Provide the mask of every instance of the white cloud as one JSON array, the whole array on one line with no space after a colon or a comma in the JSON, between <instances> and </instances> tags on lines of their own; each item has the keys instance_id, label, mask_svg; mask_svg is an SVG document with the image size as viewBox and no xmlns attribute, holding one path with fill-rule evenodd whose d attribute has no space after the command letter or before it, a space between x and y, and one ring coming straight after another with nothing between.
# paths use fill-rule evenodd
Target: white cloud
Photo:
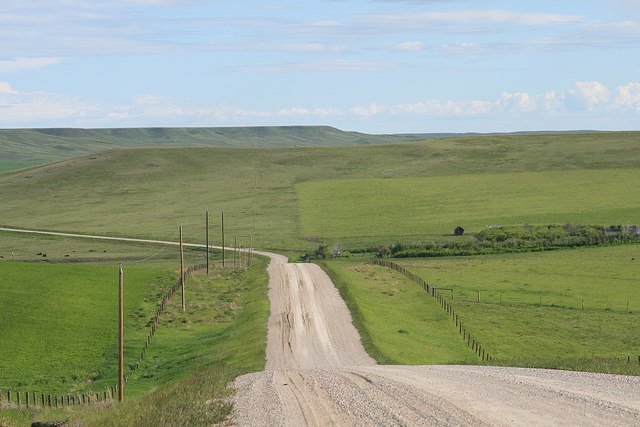
<instances>
[{"instance_id":1,"label":"white cloud","mask_svg":"<svg viewBox=\"0 0 640 427\"><path fill-rule=\"evenodd\" d=\"M60 58L35 57L33 58L21 57L23 58L4 59L0 60L0 72L12 72L33 69L43 68L60 62Z\"/></svg>"},{"instance_id":2,"label":"white cloud","mask_svg":"<svg viewBox=\"0 0 640 427\"><path fill-rule=\"evenodd\" d=\"M4 93L7 94L17 94L17 92L12 88L10 84L6 82L0 81L0 94Z\"/></svg>"},{"instance_id":3,"label":"white cloud","mask_svg":"<svg viewBox=\"0 0 640 427\"><path fill-rule=\"evenodd\" d=\"M585 108L588 110L592 110L601 105L607 103L610 97L610 91L606 86L599 82L595 81L589 82L579 82L575 83L574 88L568 92L573 105Z\"/></svg>"},{"instance_id":4,"label":"white cloud","mask_svg":"<svg viewBox=\"0 0 640 427\"><path fill-rule=\"evenodd\" d=\"M377 104L372 103L368 105L362 106L356 106L349 109L350 112L354 115L363 118L369 118L376 115L383 113L385 110L385 108Z\"/></svg>"},{"instance_id":5,"label":"white cloud","mask_svg":"<svg viewBox=\"0 0 640 427\"><path fill-rule=\"evenodd\" d=\"M465 24L503 24L540 25L574 23L578 23L585 22L585 18L577 15L538 13L517 12L505 10L461 10L459 11L392 14L386 14L368 15L362 19L366 22L384 24L404 25L413 26L420 24L448 24L452 23Z\"/></svg>"},{"instance_id":6,"label":"white cloud","mask_svg":"<svg viewBox=\"0 0 640 427\"><path fill-rule=\"evenodd\" d=\"M627 83L629 84L622 85L617 88L617 93L615 99L615 104L619 107L623 109L634 109L640 112L640 83Z\"/></svg>"},{"instance_id":7,"label":"white cloud","mask_svg":"<svg viewBox=\"0 0 640 427\"><path fill-rule=\"evenodd\" d=\"M509 112L530 112L536 110L537 106L536 100L530 96L525 92L517 92L513 93L503 92L497 104L501 110Z\"/></svg>"},{"instance_id":8,"label":"white cloud","mask_svg":"<svg viewBox=\"0 0 640 427\"><path fill-rule=\"evenodd\" d=\"M239 71L258 73L300 72L344 72L365 71L385 69L389 69L394 67L392 64L384 62L365 61L357 60L333 60L310 62L299 62L241 67Z\"/></svg>"},{"instance_id":9,"label":"white cloud","mask_svg":"<svg viewBox=\"0 0 640 427\"><path fill-rule=\"evenodd\" d=\"M490 120L498 119L509 120L526 118L532 122L540 114L557 119L564 114L569 114L573 117L583 117L585 129L598 127L593 118L608 117L620 120L626 116L630 122L637 121L640 110L640 82L632 82L617 86L613 91L600 82L578 82L568 90L554 90L533 94L524 91L504 92L491 99L430 99L409 103L390 105L375 103L356 105L349 107L294 105L271 109L260 109L223 103L195 106L182 104L180 100L152 94L142 94L121 105L105 105L93 104L81 99L39 92L19 92L8 83L0 80L0 126L8 127L77 126L199 126L269 124L318 123L349 118L356 121L369 121L373 118L395 122L415 116L430 118L454 119L458 118Z\"/></svg>"},{"instance_id":10,"label":"white cloud","mask_svg":"<svg viewBox=\"0 0 640 427\"><path fill-rule=\"evenodd\" d=\"M346 52L348 49L346 45L331 45L320 43L296 43L292 44L286 44L277 46L276 49L280 49L288 51L298 52L305 53L339 53Z\"/></svg>"},{"instance_id":11,"label":"white cloud","mask_svg":"<svg viewBox=\"0 0 640 427\"><path fill-rule=\"evenodd\" d=\"M409 41L405 42L399 43L392 46L392 50L404 52L412 52L423 51L426 47L425 43L418 41Z\"/></svg>"},{"instance_id":12,"label":"white cloud","mask_svg":"<svg viewBox=\"0 0 640 427\"><path fill-rule=\"evenodd\" d=\"M77 98L60 96L41 92L20 92L13 89L7 82L0 82L0 125L8 127L34 126L39 127L43 125L49 125L52 121L65 120L65 121L82 119L98 112L99 109Z\"/></svg>"}]
</instances>

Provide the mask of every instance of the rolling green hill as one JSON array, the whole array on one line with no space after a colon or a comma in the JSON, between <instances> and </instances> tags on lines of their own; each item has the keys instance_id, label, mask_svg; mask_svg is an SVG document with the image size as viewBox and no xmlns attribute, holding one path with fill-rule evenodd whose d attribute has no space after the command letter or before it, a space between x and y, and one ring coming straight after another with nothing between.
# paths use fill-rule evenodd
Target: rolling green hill
<instances>
[{"instance_id":1,"label":"rolling green hill","mask_svg":"<svg viewBox=\"0 0 640 427\"><path fill-rule=\"evenodd\" d=\"M154 238L169 238L175 235L178 225L185 225L186 240L201 241L204 211L207 207L214 213L212 223L215 238L218 242L219 211L225 209L227 237L239 236L243 245L247 245L255 221L258 247L282 250L306 250L318 245L309 232L322 234L324 230L309 230L301 220L316 208L313 203L300 206L297 186L310 181L431 177L447 182L447 176L466 174L493 174L495 179L513 179L513 173L524 173L522 185L535 191L537 177L544 176L549 183L557 182L560 190L565 179L575 189L582 181L569 178L574 175L599 177L598 194L607 194L608 187L620 187L622 183L610 176L615 169L627 169L624 185L632 185L638 174L633 169L640 163L639 132L615 133L536 135L508 135L447 138L415 143L346 147L295 147L266 149L208 148L118 149L79 157L45 166L0 174L0 224L43 229ZM355 245L394 238L388 229L372 230L365 239L353 239L349 243ZM424 222L414 221L400 234L424 236L424 225L429 226L429 217ZM410 214L413 201L407 198L394 209ZM636 212L637 203L623 192L624 208ZM463 194L471 194L484 180L469 180ZM483 207L501 208L488 190ZM336 193L337 202L347 205L357 199ZM564 213L564 207L559 203L548 208L549 215ZM347 218L347 223L366 224L370 216ZM483 212L480 219L485 223L498 213ZM443 196L455 198L449 186L441 188ZM555 175L536 175L533 171L556 171ZM340 239L353 235L339 232L331 238ZM580 170L594 171L569 173L565 176L563 171ZM500 212L502 222L507 221L509 214ZM499 200L509 199L509 194L500 193ZM316 204L318 212L326 212L326 207ZM526 219L513 217L515 224ZM563 200L561 191L554 200ZM581 206L578 199L573 206Z\"/></svg>"},{"instance_id":2,"label":"rolling green hill","mask_svg":"<svg viewBox=\"0 0 640 427\"><path fill-rule=\"evenodd\" d=\"M28 166L53 162L77 156L115 148L156 147L250 147L255 145L262 148L269 147L358 145L366 145L428 139L441 136L437 134L371 135L355 132L348 132L325 126L285 126L281 127L173 128L130 128L96 129L60 128L52 129L0 129L0 172Z\"/></svg>"}]
</instances>

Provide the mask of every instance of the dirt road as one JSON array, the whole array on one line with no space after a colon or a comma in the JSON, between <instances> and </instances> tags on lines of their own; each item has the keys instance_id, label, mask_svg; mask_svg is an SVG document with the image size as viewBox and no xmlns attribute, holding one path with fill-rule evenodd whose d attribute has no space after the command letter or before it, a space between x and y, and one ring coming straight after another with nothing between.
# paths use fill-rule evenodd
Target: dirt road
<instances>
[{"instance_id":1,"label":"dirt road","mask_svg":"<svg viewBox=\"0 0 640 427\"><path fill-rule=\"evenodd\" d=\"M360 425L598 425L640 425L640 378L599 374L533 369L468 366L378 366L363 349L347 308L330 280L320 268L312 264L288 264L282 256L262 253L273 258L269 267L271 311L269 322L266 371L240 377L233 383L236 389L234 423L247 426Z\"/></svg>"},{"instance_id":2,"label":"dirt road","mask_svg":"<svg viewBox=\"0 0 640 427\"><path fill-rule=\"evenodd\" d=\"M269 266L271 311L269 322L266 371L239 377L233 384L237 390L233 423L240 425L264 426L345 425L512 425L640 426L640 378L600 374L533 369L466 366L377 366L363 349L347 308L329 278L317 266L310 264L291 264L281 255L256 251L272 259ZM171 242L20 230L26 232L99 239L145 242L175 245Z\"/></svg>"}]
</instances>

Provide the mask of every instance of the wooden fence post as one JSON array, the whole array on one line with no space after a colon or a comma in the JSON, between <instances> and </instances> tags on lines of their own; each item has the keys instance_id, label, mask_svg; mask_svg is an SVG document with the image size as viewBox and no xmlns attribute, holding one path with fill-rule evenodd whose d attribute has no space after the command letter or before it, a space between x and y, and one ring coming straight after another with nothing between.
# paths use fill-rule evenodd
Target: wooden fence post
<instances>
[{"instance_id":1,"label":"wooden fence post","mask_svg":"<svg viewBox=\"0 0 640 427\"><path fill-rule=\"evenodd\" d=\"M119 392L118 401L123 402L123 388L124 366L123 346L124 342L124 281L122 263L120 263L119 270L119 351L118 374L118 378Z\"/></svg>"}]
</instances>

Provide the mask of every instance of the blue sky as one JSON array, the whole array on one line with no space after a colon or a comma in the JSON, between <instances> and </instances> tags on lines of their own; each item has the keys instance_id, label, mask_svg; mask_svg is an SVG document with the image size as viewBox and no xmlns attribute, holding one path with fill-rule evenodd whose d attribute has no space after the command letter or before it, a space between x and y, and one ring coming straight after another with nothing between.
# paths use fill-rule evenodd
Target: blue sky
<instances>
[{"instance_id":1,"label":"blue sky","mask_svg":"<svg viewBox=\"0 0 640 427\"><path fill-rule=\"evenodd\" d=\"M640 3L636 0L540 0L533 2L458 0L197 1L147 0L1 0L0 5L0 128L48 127L327 125L370 133L500 131L593 129L614 130L640 129Z\"/></svg>"}]
</instances>

